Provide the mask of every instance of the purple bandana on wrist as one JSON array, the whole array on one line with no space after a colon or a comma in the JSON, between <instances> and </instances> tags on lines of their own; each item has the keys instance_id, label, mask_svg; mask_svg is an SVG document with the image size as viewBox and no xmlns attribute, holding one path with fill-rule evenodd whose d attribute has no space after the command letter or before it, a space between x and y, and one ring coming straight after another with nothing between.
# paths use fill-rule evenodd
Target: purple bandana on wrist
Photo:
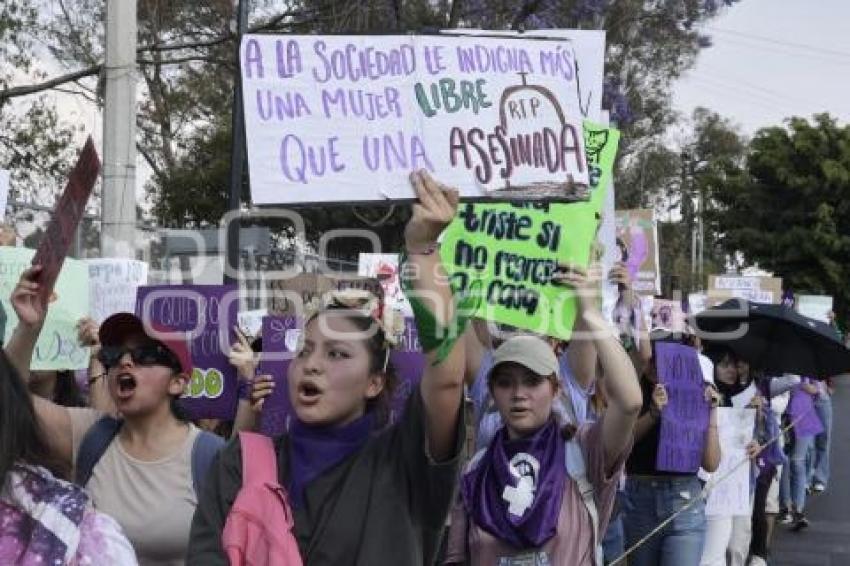
<instances>
[{"instance_id":1,"label":"purple bandana on wrist","mask_svg":"<svg viewBox=\"0 0 850 566\"><path fill-rule=\"evenodd\" d=\"M341 427L305 425L296 419L290 431L290 455L289 462L290 474L288 487L293 507L302 508L304 501L304 492L308 484L322 474L361 448L371 435L374 427L374 414L368 413L349 424Z\"/></svg>"},{"instance_id":2,"label":"purple bandana on wrist","mask_svg":"<svg viewBox=\"0 0 850 566\"><path fill-rule=\"evenodd\" d=\"M506 426L501 428L477 465L461 479L461 492L465 508L477 525L501 541L519 549L540 547L556 534L566 478L564 443L556 421L552 420L528 438L510 440Z\"/></svg>"}]
</instances>

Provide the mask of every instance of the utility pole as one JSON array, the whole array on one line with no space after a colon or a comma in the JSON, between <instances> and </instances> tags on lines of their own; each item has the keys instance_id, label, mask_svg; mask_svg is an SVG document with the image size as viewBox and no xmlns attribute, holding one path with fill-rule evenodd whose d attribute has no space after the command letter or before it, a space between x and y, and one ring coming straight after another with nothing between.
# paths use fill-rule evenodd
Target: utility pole
<instances>
[{"instance_id":1,"label":"utility pole","mask_svg":"<svg viewBox=\"0 0 850 566\"><path fill-rule=\"evenodd\" d=\"M241 81L241 63L240 59L241 39L247 28L249 13L249 0L237 0L237 33L235 51L236 63L234 81L234 90L232 114L232 142L231 149L229 211L239 210L241 203L241 190L244 171L245 149L245 136ZM227 239L224 280L224 284L231 284L236 282L234 278L228 274L230 268L239 268L241 264L241 257L239 241L240 222L229 222L227 226Z\"/></svg>"},{"instance_id":2,"label":"utility pole","mask_svg":"<svg viewBox=\"0 0 850 566\"><path fill-rule=\"evenodd\" d=\"M103 178L101 251L103 257L135 257L136 203L136 148L135 144L136 94L137 0L107 0L106 15L106 60L104 68L105 104L103 123Z\"/></svg>"}]
</instances>

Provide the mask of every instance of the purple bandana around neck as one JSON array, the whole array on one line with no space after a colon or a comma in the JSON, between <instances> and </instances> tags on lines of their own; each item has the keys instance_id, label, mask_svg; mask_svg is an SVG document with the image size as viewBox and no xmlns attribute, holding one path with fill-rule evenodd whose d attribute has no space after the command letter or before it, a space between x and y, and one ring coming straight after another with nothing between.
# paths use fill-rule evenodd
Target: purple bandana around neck
<instances>
[{"instance_id":1,"label":"purple bandana around neck","mask_svg":"<svg viewBox=\"0 0 850 566\"><path fill-rule=\"evenodd\" d=\"M373 431L374 425L374 414L368 413L349 424L341 427L325 426L312 426L304 424L296 419L289 433L290 440L289 477L289 490L294 508L302 508L304 501L304 492L308 484L326 471L342 461L362 447Z\"/></svg>"},{"instance_id":2,"label":"purple bandana around neck","mask_svg":"<svg viewBox=\"0 0 850 566\"><path fill-rule=\"evenodd\" d=\"M466 510L480 527L498 539L518 549L538 548L556 534L566 479L565 446L556 421L552 420L531 436L509 441L507 427L501 428L477 465L461 479L461 492Z\"/></svg>"}]
</instances>

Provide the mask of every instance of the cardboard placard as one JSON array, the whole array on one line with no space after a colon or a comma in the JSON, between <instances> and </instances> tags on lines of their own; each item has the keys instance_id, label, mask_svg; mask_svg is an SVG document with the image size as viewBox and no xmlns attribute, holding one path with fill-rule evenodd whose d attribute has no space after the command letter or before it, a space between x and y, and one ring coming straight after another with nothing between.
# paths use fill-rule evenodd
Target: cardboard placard
<instances>
[{"instance_id":1,"label":"cardboard placard","mask_svg":"<svg viewBox=\"0 0 850 566\"><path fill-rule=\"evenodd\" d=\"M731 298L739 298L754 302L774 304L780 304L782 297L782 278L772 277L725 275L710 275L709 279L708 292L708 306L716 306Z\"/></svg>"},{"instance_id":2,"label":"cardboard placard","mask_svg":"<svg viewBox=\"0 0 850 566\"><path fill-rule=\"evenodd\" d=\"M238 384L236 370L228 361L229 348L236 340L233 328L237 323L238 293L235 285L156 285L139 287L135 312L144 321L158 324L174 332L184 334L188 340L193 369L191 379L186 392L181 399L181 404L191 419L206 418L232 419L235 414Z\"/></svg>"},{"instance_id":3,"label":"cardboard placard","mask_svg":"<svg viewBox=\"0 0 850 566\"><path fill-rule=\"evenodd\" d=\"M146 262L121 258L100 258L83 260L88 267L89 273L89 310L91 316L99 325L110 315L120 312L133 312L135 308L137 291L138 287L147 284L149 266Z\"/></svg>"},{"instance_id":4,"label":"cardboard placard","mask_svg":"<svg viewBox=\"0 0 850 566\"><path fill-rule=\"evenodd\" d=\"M710 489L705 508L705 515L710 516L749 516L751 512L750 491L750 480L751 466L749 462L739 466L742 461L746 459L746 446L753 438L756 409L720 407L717 412L719 442L721 447L721 460L717 470L712 475L712 481L716 483Z\"/></svg>"},{"instance_id":5,"label":"cardboard placard","mask_svg":"<svg viewBox=\"0 0 850 566\"><path fill-rule=\"evenodd\" d=\"M620 261L624 262L628 268L634 290L643 295L656 295L660 293L659 249L657 224L653 210L637 209L633 210L616 210L617 220L617 244L620 248L621 254Z\"/></svg>"},{"instance_id":6,"label":"cardboard placard","mask_svg":"<svg viewBox=\"0 0 850 566\"><path fill-rule=\"evenodd\" d=\"M30 367L34 370L72 370L88 368L89 348L79 345L76 325L79 320L89 314L89 277L87 265L80 261L68 257L64 262L48 299L48 312L34 351ZM0 247L0 302L6 317L3 335L4 343L8 342L19 321L10 301L10 296L23 272L32 264L35 251L27 248Z\"/></svg>"},{"instance_id":7,"label":"cardboard placard","mask_svg":"<svg viewBox=\"0 0 850 566\"><path fill-rule=\"evenodd\" d=\"M699 469L703 454L705 434L708 425L710 408L704 397L705 384L702 368L697 351L693 348L679 344L659 341L655 346L656 365L659 383L665 386L669 400L662 410L660 431L656 465L658 470L674 472L694 473Z\"/></svg>"},{"instance_id":8,"label":"cardboard placard","mask_svg":"<svg viewBox=\"0 0 850 566\"><path fill-rule=\"evenodd\" d=\"M551 280L559 262L587 267L597 233L619 139L619 131L585 123L585 136L593 183L591 199L588 203L513 202L505 204L461 203L457 217L443 233L440 254L457 295L472 294L473 316L569 340L575 317L575 302L572 291L563 287L552 285Z\"/></svg>"},{"instance_id":9,"label":"cardboard placard","mask_svg":"<svg viewBox=\"0 0 850 566\"><path fill-rule=\"evenodd\" d=\"M41 299L46 304L61 269L79 223L100 171L101 164L91 137L88 137L62 194L56 204L42 240L33 258L33 265L42 265L42 270L38 277Z\"/></svg>"},{"instance_id":10,"label":"cardboard placard","mask_svg":"<svg viewBox=\"0 0 850 566\"><path fill-rule=\"evenodd\" d=\"M242 41L240 59L253 203L264 204L406 200L415 197L407 176L412 169L425 168L469 198L556 198L569 201L587 200L589 179L580 126L590 105L578 85L577 69L603 66L604 45L578 53L570 40L519 35L460 37L456 35L353 36L245 35Z\"/></svg>"}]
</instances>

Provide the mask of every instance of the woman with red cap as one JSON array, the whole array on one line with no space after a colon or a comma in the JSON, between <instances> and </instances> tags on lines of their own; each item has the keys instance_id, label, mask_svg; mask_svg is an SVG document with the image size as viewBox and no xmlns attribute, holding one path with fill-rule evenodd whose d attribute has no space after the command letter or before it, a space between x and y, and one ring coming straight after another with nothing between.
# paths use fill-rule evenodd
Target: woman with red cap
<instances>
[{"instance_id":1,"label":"woman with red cap","mask_svg":"<svg viewBox=\"0 0 850 566\"><path fill-rule=\"evenodd\" d=\"M33 397L33 403L51 452L58 460L75 469L75 481L85 488L97 508L115 518L126 533L143 565L183 565L188 541L191 518L197 503L197 485L222 440L202 432L181 417L177 404L192 372L187 342L181 335L146 328L140 319L129 313L119 313L106 319L99 330L100 350L98 357L104 368L104 374L91 379L105 379L119 419L93 409L62 407L42 398ZM33 350L47 313L47 305L40 300L39 265L23 273L10 299L20 321L5 349L26 382Z\"/></svg>"}]
</instances>

